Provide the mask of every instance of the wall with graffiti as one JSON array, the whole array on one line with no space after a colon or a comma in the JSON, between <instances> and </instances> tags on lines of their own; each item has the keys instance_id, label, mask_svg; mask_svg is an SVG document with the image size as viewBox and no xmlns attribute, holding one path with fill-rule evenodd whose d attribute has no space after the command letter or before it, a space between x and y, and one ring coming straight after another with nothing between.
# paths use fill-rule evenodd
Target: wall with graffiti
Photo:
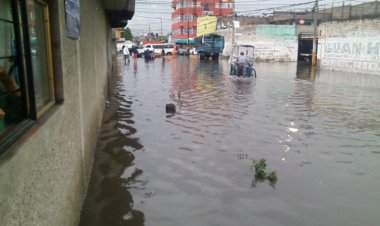
<instances>
[{"instance_id":1,"label":"wall with graffiti","mask_svg":"<svg viewBox=\"0 0 380 226\"><path fill-rule=\"evenodd\" d=\"M357 72L375 74L380 74L380 19L375 20L364 20L340 22L326 23L319 25L318 57L319 63L322 68L344 71Z\"/></svg>"},{"instance_id":2,"label":"wall with graffiti","mask_svg":"<svg viewBox=\"0 0 380 226\"><path fill-rule=\"evenodd\" d=\"M229 56L232 51L232 39L234 39L236 44L246 44L255 46L255 61L297 61L298 42L298 38L296 34L296 29L295 25L252 25L238 28L235 28L234 37L232 38L232 32L229 30L218 31L217 33L225 37L225 48L223 54Z\"/></svg>"},{"instance_id":3,"label":"wall with graffiti","mask_svg":"<svg viewBox=\"0 0 380 226\"><path fill-rule=\"evenodd\" d=\"M256 35L254 43L255 47L255 52L257 61L297 61L298 41L296 34L296 29L295 25L257 25L256 30Z\"/></svg>"}]
</instances>

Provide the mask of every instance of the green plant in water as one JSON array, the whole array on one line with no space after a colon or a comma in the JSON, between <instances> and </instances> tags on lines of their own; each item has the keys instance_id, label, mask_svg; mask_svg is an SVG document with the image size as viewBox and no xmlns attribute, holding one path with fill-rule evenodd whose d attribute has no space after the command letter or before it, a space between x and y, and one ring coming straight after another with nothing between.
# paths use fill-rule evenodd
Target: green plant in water
<instances>
[{"instance_id":1,"label":"green plant in water","mask_svg":"<svg viewBox=\"0 0 380 226\"><path fill-rule=\"evenodd\" d=\"M278 179L276 171L273 171L269 173L266 178L272 183L276 183Z\"/></svg>"},{"instance_id":2,"label":"green plant in water","mask_svg":"<svg viewBox=\"0 0 380 226\"><path fill-rule=\"evenodd\" d=\"M264 159L260 159L256 164L255 162L255 167L254 165L256 171L259 171L264 170L265 172L266 166L266 160Z\"/></svg>"},{"instance_id":3,"label":"green plant in water","mask_svg":"<svg viewBox=\"0 0 380 226\"><path fill-rule=\"evenodd\" d=\"M266 178L266 174L265 170L259 169L260 170L256 170L255 178L256 177L258 179L262 179L262 180Z\"/></svg>"},{"instance_id":4,"label":"green plant in water","mask_svg":"<svg viewBox=\"0 0 380 226\"><path fill-rule=\"evenodd\" d=\"M269 173L266 172L266 165L267 167L266 161L265 159L261 159L258 161L254 160L252 161L252 165L251 167L255 169L255 178L261 180L263 180L268 179L270 183L274 184L275 183L277 182L278 178L276 171L272 171Z\"/></svg>"}]
</instances>

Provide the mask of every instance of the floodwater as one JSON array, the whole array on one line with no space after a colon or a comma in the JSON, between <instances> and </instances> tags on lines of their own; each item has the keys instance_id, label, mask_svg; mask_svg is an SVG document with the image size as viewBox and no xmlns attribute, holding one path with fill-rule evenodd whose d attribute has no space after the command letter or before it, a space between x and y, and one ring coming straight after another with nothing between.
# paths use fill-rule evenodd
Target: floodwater
<instances>
[{"instance_id":1,"label":"floodwater","mask_svg":"<svg viewBox=\"0 0 380 226\"><path fill-rule=\"evenodd\" d=\"M335 72L311 72L307 67L299 66L295 63L261 63L255 65L258 77L254 79L236 79L228 76L229 67L226 60L202 62L193 57L178 56L149 62L138 59L125 66L119 59L119 66L105 113L88 194L82 213L80 225L181 226L256 226L299 225L370 226L380 224L380 76ZM253 159L266 159L268 170L276 170L278 177L277 183L271 184L266 181L257 181L251 168ZM166 103L174 103L177 107L177 114L165 114Z\"/></svg>"}]
</instances>

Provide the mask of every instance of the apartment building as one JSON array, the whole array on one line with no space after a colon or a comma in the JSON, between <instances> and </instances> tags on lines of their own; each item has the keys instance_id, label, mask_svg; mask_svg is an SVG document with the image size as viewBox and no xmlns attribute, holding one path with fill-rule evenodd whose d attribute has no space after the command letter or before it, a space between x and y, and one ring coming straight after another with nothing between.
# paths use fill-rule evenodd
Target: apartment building
<instances>
[{"instance_id":1,"label":"apartment building","mask_svg":"<svg viewBox=\"0 0 380 226\"><path fill-rule=\"evenodd\" d=\"M187 43L187 40L195 38L197 33L197 18L210 15L219 16L228 16L234 13L235 4L235 0L173 0L171 5L174 10L172 14L172 18L173 22L171 30L172 30L172 39L177 43Z\"/></svg>"}]
</instances>

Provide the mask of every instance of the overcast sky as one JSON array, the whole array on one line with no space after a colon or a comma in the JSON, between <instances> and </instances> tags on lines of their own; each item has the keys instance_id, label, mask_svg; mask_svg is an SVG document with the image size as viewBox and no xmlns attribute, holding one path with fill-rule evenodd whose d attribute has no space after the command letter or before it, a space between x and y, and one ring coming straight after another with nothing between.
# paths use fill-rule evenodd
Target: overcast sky
<instances>
[{"instance_id":1,"label":"overcast sky","mask_svg":"<svg viewBox=\"0 0 380 226\"><path fill-rule=\"evenodd\" d=\"M127 26L131 29L133 35L141 35L150 32L161 34L161 24L163 34L168 34L170 31L172 22L171 17L171 13L174 11L171 7L171 0L135 0L135 13L133 18L129 21ZM314 0L235 0L235 10L238 15L263 15L263 13L269 13L273 11L273 8L278 11L289 10L303 10L301 11L309 10L310 12L314 4ZM354 5L366 2L370 2L375 0L319 0L319 9L327 8L331 8L332 5L337 6L341 6L343 2L347 5Z\"/></svg>"}]
</instances>

